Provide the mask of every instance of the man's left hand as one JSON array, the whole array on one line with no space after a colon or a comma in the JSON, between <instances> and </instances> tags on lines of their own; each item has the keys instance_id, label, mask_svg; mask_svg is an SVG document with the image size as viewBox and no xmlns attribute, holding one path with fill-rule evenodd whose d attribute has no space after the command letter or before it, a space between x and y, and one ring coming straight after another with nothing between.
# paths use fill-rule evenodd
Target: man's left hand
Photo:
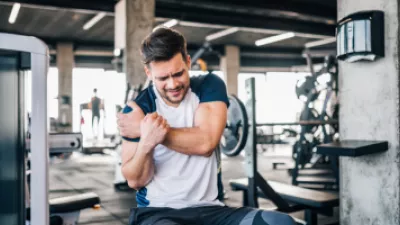
<instances>
[{"instance_id":1,"label":"man's left hand","mask_svg":"<svg viewBox=\"0 0 400 225\"><path fill-rule=\"evenodd\" d=\"M125 114L121 112L117 114L117 122L119 131L121 136L131 138L135 138L140 137L140 124L144 117L144 114L140 107L135 103L135 102L131 101L126 104L133 109L131 112Z\"/></svg>"}]
</instances>

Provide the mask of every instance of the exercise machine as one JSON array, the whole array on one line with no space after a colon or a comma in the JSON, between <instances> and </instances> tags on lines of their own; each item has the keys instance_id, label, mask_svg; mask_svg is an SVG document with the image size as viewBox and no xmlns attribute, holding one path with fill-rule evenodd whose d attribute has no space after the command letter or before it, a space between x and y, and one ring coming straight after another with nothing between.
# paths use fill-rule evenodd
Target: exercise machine
<instances>
[{"instance_id":1,"label":"exercise machine","mask_svg":"<svg viewBox=\"0 0 400 225\"><path fill-rule=\"evenodd\" d=\"M300 187L283 183L265 180L257 170L256 130L256 125L255 120L256 116L255 103L255 79L251 78L246 81L246 104L241 103L240 101L236 102L241 108L245 108L245 111L240 111L240 117L244 118L243 122L247 122L248 129L245 147L245 164L246 178L230 180L230 185L233 191L243 191L243 205L251 207L259 208L258 197L266 198L272 201L275 206L274 210L288 213L305 210L305 221L297 220L297 224L317 225L317 214L323 214L329 216L333 215L333 208L339 206L339 198L338 194L314 190L307 189Z\"/></svg>"},{"instance_id":2,"label":"exercise machine","mask_svg":"<svg viewBox=\"0 0 400 225\"><path fill-rule=\"evenodd\" d=\"M63 143L53 140L53 136L48 134L47 99L47 75L49 59L48 48L43 42L33 37L3 33L0 33L0 97L1 111L0 123L2 127L0 131L0 155L0 190L0 199L2 200L0 224L62 225L71 224L71 221L76 221L76 214L82 209L89 207L98 207L100 200L96 194L92 193L58 199L49 199L48 175L49 163L49 146L53 147L57 154L73 146L77 147L81 142L76 140L77 135L68 134L68 138ZM32 102L30 138L27 134L28 120L25 104L29 97ZM25 93L25 79L30 69L32 80L32 93ZM68 216L64 213L75 213L75 216ZM32 176L32 178L28 185L28 176ZM30 166L26 166L29 158ZM55 138L60 140L60 135Z\"/></svg>"},{"instance_id":3,"label":"exercise machine","mask_svg":"<svg viewBox=\"0 0 400 225\"><path fill-rule=\"evenodd\" d=\"M333 58L328 56L322 69L315 73L298 82L296 89L297 96L304 101L304 106L298 121L292 122L256 123L255 127L295 126L299 128L297 132L287 131L298 138L292 148L292 156L295 164L288 170L292 176L292 184L297 185L302 185L319 189L338 189L338 167L336 158L322 155L316 153L316 146L322 143L331 143L338 134L338 118L327 113L328 102L331 100L331 95L337 91L337 71L336 64ZM227 118L227 124L220 142L220 147L223 153L228 156L237 156L243 149L247 140L247 135L249 127L247 122L243 117L243 112L246 111L243 104L239 104L240 100L234 96L229 96L230 105ZM259 135L256 131L256 143L261 144L268 143L275 144L276 141L265 140L265 135ZM316 110L314 103L322 93L326 93L320 111ZM327 75L331 79L325 84L318 84L318 78L322 75ZM286 163L280 162L273 162L273 168L276 169L278 165ZM309 169L318 169L318 171L303 171L306 167Z\"/></svg>"},{"instance_id":4,"label":"exercise machine","mask_svg":"<svg viewBox=\"0 0 400 225\"><path fill-rule=\"evenodd\" d=\"M300 116L300 120L309 120L320 121L320 123L316 123L305 126L301 126L299 137L292 149L292 155L296 165L288 171L292 174L292 184L306 186L312 188L332 189L337 190L339 186L339 173L337 157L321 155L316 153L316 146L325 143L330 143L339 138L338 131L338 117L333 113L328 114L328 102L332 100L332 95L337 94L338 89L337 84L338 71L335 59L331 56L325 56L324 65L322 69L314 73L313 68L312 58L307 53L307 61L311 71L311 76L308 76L302 80L299 80L296 86L296 93L299 99L304 101L304 106ZM320 111L316 110L314 102L321 96L321 92L325 94ZM319 83L318 78L324 75L330 79L325 83Z\"/></svg>"},{"instance_id":5,"label":"exercise machine","mask_svg":"<svg viewBox=\"0 0 400 225\"><path fill-rule=\"evenodd\" d=\"M55 225L55 224L64 225L77 224L79 220L80 212L82 210L91 208L96 209L100 208L100 198L96 193L91 192L49 199L50 224ZM83 138L81 133L53 133L48 135L49 157L60 157L60 154L69 154L73 152L82 151L82 142ZM25 143L28 152L27 163L27 190L25 191L27 200L29 203L29 189L31 181L30 162L29 154L31 153L30 148L30 139L27 139ZM30 213L31 209L28 205L26 209L26 223L28 225L31 217Z\"/></svg>"}]
</instances>

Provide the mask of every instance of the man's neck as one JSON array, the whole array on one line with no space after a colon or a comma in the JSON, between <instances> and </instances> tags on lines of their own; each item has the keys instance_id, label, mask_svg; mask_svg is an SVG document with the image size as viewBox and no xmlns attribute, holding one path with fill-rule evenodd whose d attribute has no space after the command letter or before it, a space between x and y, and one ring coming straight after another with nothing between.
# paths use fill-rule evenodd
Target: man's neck
<instances>
[{"instance_id":1,"label":"man's neck","mask_svg":"<svg viewBox=\"0 0 400 225\"><path fill-rule=\"evenodd\" d=\"M178 108L181 102L179 103L173 103L169 101L163 97L162 96L163 101L169 106L176 108Z\"/></svg>"}]
</instances>

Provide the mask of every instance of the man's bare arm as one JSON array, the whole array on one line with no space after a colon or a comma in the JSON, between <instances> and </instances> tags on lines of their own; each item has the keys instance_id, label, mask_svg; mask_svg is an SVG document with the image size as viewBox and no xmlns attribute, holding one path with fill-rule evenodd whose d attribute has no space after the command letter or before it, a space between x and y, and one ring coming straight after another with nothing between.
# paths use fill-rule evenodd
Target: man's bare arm
<instances>
[{"instance_id":1,"label":"man's bare arm","mask_svg":"<svg viewBox=\"0 0 400 225\"><path fill-rule=\"evenodd\" d=\"M137 190L146 185L150 181L154 174L154 167L153 156L154 148L159 144L163 142L169 130L169 126L165 119L155 114L148 114L145 118L142 110L136 110L137 117L133 122L139 122L140 126L141 136L139 143L123 140L122 147L122 173L128 182L129 186ZM139 118L144 117L143 119Z\"/></svg>"},{"instance_id":2,"label":"man's bare arm","mask_svg":"<svg viewBox=\"0 0 400 225\"><path fill-rule=\"evenodd\" d=\"M170 128L166 138L162 144L173 150L184 154L193 155L198 155L207 156L211 155L213 151L219 143L221 136L226 124L227 111L227 107L226 103L220 101L201 103L195 113L195 122L194 127L182 128ZM122 136L125 136L131 138L135 138L139 137L141 133L139 119L144 117L142 110L133 102L127 103L134 110L128 114L119 114L119 128Z\"/></svg>"},{"instance_id":3,"label":"man's bare arm","mask_svg":"<svg viewBox=\"0 0 400 225\"><path fill-rule=\"evenodd\" d=\"M222 134L226 125L227 115L227 106L224 102L215 102L201 103L195 113L195 122L194 127L186 128L171 128L162 144L173 150L184 154L195 155L210 156L218 145Z\"/></svg>"},{"instance_id":4,"label":"man's bare arm","mask_svg":"<svg viewBox=\"0 0 400 225\"><path fill-rule=\"evenodd\" d=\"M145 145L141 142L129 142L124 140L122 144L122 151L121 155L122 159L122 173L131 188L138 190L146 185L150 181L154 174L153 149Z\"/></svg>"}]
</instances>

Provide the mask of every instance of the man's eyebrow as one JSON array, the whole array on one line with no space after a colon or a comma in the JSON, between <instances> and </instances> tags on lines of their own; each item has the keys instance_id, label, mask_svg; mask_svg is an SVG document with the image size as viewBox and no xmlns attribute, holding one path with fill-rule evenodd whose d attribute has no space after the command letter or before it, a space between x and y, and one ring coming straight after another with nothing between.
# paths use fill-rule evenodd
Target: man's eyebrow
<instances>
[{"instance_id":1,"label":"man's eyebrow","mask_svg":"<svg viewBox=\"0 0 400 225\"><path fill-rule=\"evenodd\" d=\"M170 75L167 74L165 74L163 75L155 77L158 79L163 79L168 77Z\"/></svg>"},{"instance_id":2,"label":"man's eyebrow","mask_svg":"<svg viewBox=\"0 0 400 225\"><path fill-rule=\"evenodd\" d=\"M169 77L170 75L166 74L161 75L156 77L158 79L163 79ZM184 71L184 69L182 69L182 70L173 74L170 76L173 76L182 74Z\"/></svg>"},{"instance_id":3,"label":"man's eyebrow","mask_svg":"<svg viewBox=\"0 0 400 225\"><path fill-rule=\"evenodd\" d=\"M184 69L182 69L182 70L171 75L173 76L182 74L184 71Z\"/></svg>"}]
</instances>

